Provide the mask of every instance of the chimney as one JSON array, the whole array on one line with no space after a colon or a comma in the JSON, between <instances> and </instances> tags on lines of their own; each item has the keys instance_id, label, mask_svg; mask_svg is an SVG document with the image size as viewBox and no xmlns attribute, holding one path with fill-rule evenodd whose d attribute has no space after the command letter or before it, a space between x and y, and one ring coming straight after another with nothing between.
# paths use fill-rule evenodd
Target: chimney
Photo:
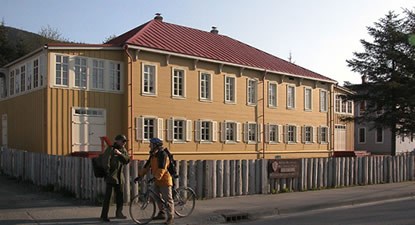
<instances>
[{"instance_id":1,"label":"chimney","mask_svg":"<svg viewBox=\"0 0 415 225\"><path fill-rule=\"evenodd\" d=\"M213 26L212 27L212 31L211 29L210 33L217 34L219 33L219 30L218 32L217 27Z\"/></svg>"},{"instance_id":2,"label":"chimney","mask_svg":"<svg viewBox=\"0 0 415 225\"><path fill-rule=\"evenodd\" d=\"M156 13L155 15L156 15L154 18L154 19L162 22L163 20L163 18L160 13Z\"/></svg>"}]
</instances>

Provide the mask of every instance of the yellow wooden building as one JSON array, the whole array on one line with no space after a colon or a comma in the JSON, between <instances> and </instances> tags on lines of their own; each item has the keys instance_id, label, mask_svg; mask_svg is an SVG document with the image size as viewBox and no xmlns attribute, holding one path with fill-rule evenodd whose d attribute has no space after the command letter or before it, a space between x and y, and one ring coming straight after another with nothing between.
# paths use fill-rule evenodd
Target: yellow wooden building
<instances>
[{"instance_id":1,"label":"yellow wooden building","mask_svg":"<svg viewBox=\"0 0 415 225\"><path fill-rule=\"evenodd\" d=\"M164 22L158 14L154 19L104 44L49 44L5 66L0 71L0 113L2 120L0 144L12 148L58 155L66 155L80 153L92 153L101 150L100 136L107 136L112 139L116 134L123 133L129 138L128 148L135 158L147 158L149 138L156 137L162 139L165 145L180 159L234 159L324 157L330 156L335 151L352 151L354 147L353 123L341 122L340 117L351 116L353 111L353 102L345 100L345 96L353 93L339 86L336 81L281 59L223 35L215 28L208 32Z\"/></svg>"}]
</instances>

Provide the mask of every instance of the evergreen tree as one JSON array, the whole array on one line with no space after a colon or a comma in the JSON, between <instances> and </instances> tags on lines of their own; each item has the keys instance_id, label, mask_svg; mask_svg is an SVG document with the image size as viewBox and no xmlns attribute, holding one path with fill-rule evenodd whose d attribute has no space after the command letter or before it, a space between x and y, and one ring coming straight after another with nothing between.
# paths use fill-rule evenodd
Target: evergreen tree
<instances>
[{"instance_id":1,"label":"evergreen tree","mask_svg":"<svg viewBox=\"0 0 415 225\"><path fill-rule=\"evenodd\" d=\"M4 20L2 20L0 24L0 67L8 63L10 61L8 60L12 54L12 49L9 44L7 40L7 32L4 25Z\"/></svg>"},{"instance_id":2,"label":"evergreen tree","mask_svg":"<svg viewBox=\"0 0 415 225\"><path fill-rule=\"evenodd\" d=\"M374 40L371 42L361 39L361 43L364 48L364 52L354 52L354 58L346 61L353 71L362 74L362 84L349 86L358 93L350 98L358 102L366 102L365 112L354 118L359 122L369 122L375 127L389 128L392 132L392 138L396 138L396 135L412 135L415 131L415 51L415 16L413 11L407 9L403 11L403 17L391 11L385 17L374 23L374 27L368 27L368 33Z\"/></svg>"}]
</instances>

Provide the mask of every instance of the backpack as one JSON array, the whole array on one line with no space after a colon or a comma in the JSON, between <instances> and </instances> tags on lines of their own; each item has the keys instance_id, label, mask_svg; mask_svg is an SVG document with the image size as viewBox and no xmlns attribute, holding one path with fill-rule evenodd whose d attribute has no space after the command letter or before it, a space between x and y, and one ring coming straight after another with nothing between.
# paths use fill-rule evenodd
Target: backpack
<instances>
[{"instance_id":1,"label":"backpack","mask_svg":"<svg viewBox=\"0 0 415 225\"><path fill-rule=\"evenodd\" d=\"M174 160L173 154L166 148L165 147L164 151L167 155L169 158L170 163L167 169L168 169L168 171L172 177L174 179L179 177L179 175L177 173L177 164L176 160Z\"/></svg>"},{"instance_id":2,"label":"backpack","mask_svg":"<svg viewBox=\"0 0 415 225\"><path fill-rule=\"evenodd\" d=\"M92 164L93 170L95 177L100 178L104 177L106 176L106 172L104 168L104 154L99 154L98 157L92 158Z\"/></svg>"}]
</instances>

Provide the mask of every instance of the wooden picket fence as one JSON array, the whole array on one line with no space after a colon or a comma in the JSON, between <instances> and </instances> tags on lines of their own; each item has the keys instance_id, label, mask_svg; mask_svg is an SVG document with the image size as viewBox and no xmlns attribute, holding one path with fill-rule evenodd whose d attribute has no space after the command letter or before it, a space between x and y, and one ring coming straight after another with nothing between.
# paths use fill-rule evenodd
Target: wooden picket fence
<instances>
[{"instance_id":1,"label":"wooden picket fence","mask_svg":"<svg viewBox=\"0 0 415 225\"><path fill-rule=\"evenodd\" d=\"M184 186L193 188L199 199L259 194L265 194L296 191L302 191L341 187L410 181L415 180L414 154L406 154L397 156L378 156L331 158L307 158L301 159L300 177L293 178L268 179L268 160L264 159L252 160L200 160L178 161L179 178L175 180L176 186ZM47 187L56 191L66 191L81 199L89 199L95 201L103 197L105 186L103 179L94 177L92 168L91 159L78 157L64 156L57 156L18 150L2 148L0 152L0 172L24 181L29 181L36 185ZM139 192L139 185L132 182L137 175L138 169L143 165L143 161L132 161L125 167L124 174L130 185L125 185L125 202L129 202L129 198Z\"/></svg>"}]
</instances>

